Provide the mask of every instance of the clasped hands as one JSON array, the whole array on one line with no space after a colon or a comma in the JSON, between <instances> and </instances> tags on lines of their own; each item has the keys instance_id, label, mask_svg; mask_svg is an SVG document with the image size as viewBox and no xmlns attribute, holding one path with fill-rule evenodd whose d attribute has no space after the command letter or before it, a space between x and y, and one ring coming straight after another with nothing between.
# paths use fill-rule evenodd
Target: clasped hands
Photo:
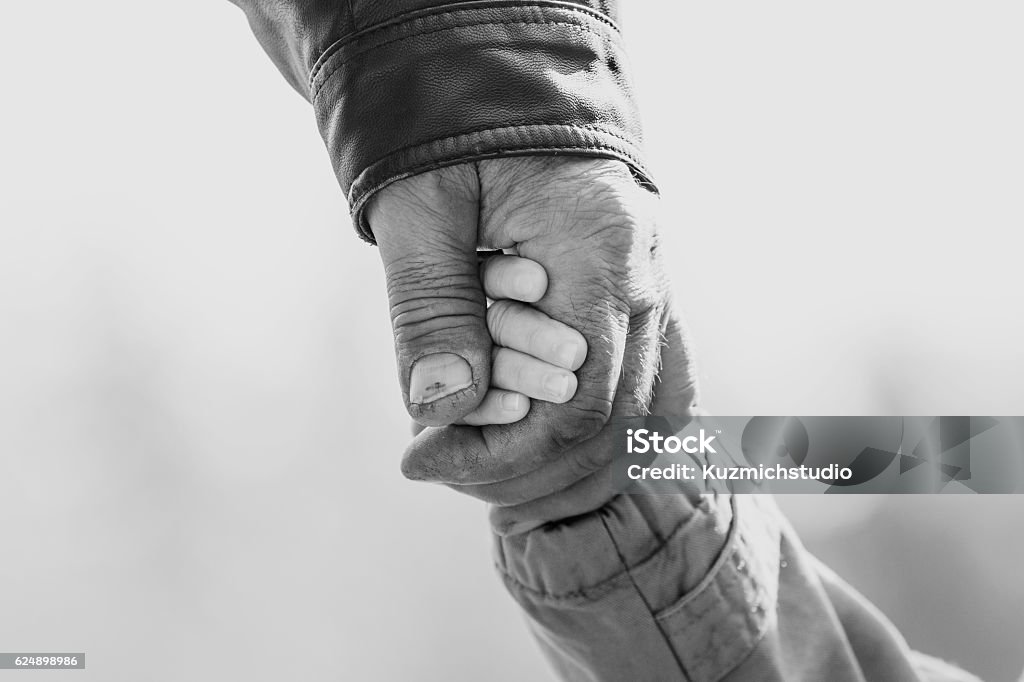
<instances>
[{"instance_id":1,"label":"clasped hands","mask_svg":"<svg viewBox=\"0 0 1024 682\"><path fill-rule=\"evenodd\" d=\"M679 319L672 308L657 237L656 196L636 183L625 165L613 160L538 156L489 160L439 169L397 181L379 192L366 212L385 268L401 388L411 417L428 428L417 435L403 457L402 470L408 478L442 483L492 504L491 524L499 534L515 534L599 508L613 496L608 466L613 454L609 421L613 416L637 416L655 412L685 415L695 408L696 388L692 362ZM504 250L506 254L479 261L478 249Z\"/></svg>"}]
</instances>

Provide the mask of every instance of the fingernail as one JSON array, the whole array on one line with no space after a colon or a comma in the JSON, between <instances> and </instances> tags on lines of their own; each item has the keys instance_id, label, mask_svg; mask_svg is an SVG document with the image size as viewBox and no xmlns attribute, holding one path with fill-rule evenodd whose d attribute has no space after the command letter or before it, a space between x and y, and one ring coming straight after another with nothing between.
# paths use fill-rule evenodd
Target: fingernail
<instances>
[{"instance_id":1,"label":"fingernail","mask_svg":"<svg viewBox=\"0 0 1024 682\"><path fill-rule=\"evenodd\" d=\"M415 362L411 371L409 393L411 403L418 404L430 403L453 394L472 385L472 372L468 363L457 355L449 353L438 353L425 356Z\"/></svg>"},{"instance_id":2,"label":"fingernail","mask_svg":"<svg viewBox=\"0 0 1024 682\"><path fill-rule=\"evenodd\" d=\"M576 369L576 360L578 352L577 344L571 342L565 342L557 346L555 353L556 362L564 368L573 370Z\"/></svg>"},{"instance_id":3,"label":"fingernail","mask_svg":"<svg viewBox=\"0 0 1024 682\"><path fill-rule=\"evenodd\" d=\"M554 400L562 400L566 395L569 385L569 377L564 374L558 373L556 374L549 374L544 380L544 386L550 397Z\"/></svg>"},{"instance_id":4,"label":"fingernail","mask_svg":"<svg viewBox=\"0 0 1024 682\"><path fill-rule=\"evenodd\" d=\"M510 412L516 412L520 411L523 397L520 393L508 392L502 395L500 401L503 409Z\"/></svg>"}]
</instances>

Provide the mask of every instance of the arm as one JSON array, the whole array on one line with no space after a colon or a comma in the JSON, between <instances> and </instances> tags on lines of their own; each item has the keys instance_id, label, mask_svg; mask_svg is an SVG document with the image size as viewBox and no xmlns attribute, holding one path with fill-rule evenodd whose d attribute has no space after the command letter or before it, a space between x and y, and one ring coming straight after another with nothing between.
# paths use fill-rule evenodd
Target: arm
<instances>
[{"instance_id":1,"label":"arm","mask_svg":"<svg viewBox=\"0 0 1024 682\"><path fill-rule=\"evenodd\" d=\"M476 266L476 248L514 248L558 275L558 284L537 305L543 312L581 331L590 349L575 396L565 404L540 403L518 424L480 427L455 426L427 434L408 453L402 468L409 477L447 483L492 502L520 502L549 492L528 475L553 466L560 486L591 473L592 462L567 467L562 454L601 431L616 406L643 412L657 363L659 334L667 315L667 284L653 257L658 240L640 196L655 196L640 155L640 129L615 20L615 2L570 2L502 0L445 3L437 0L370 1L239 0L259 40L292 85L310 101L361 236L378 244L387 279L400 381L409 413L422 425L453 425L479 406L490 389L492 350ZM622 372L622 357L645 357L641 372Z\"/></svg>"},{"instance_id":2,"label":"arm","mask_svg":"<svg viewBox=\"0 0 1024 682\"><path fill-rule=\"evenodd\" d=\"M338 179L346 193L361 237L375 240L363 210L373 195L398 179L443 166L492 158L536 154L566 154L613 159L625 162L640 181L650 183L640 155L640 128L615 18L616 2L483 1L405 0L390 1L234 0L246 13L254 33L290 84L312 103Z\"/></svg>"},{"instance_id":3,"label":"arm","mask_svg":"<svg viewBox=\"0 0 1024 682\"><path fill-rule=\"evenodd\" d=\"M858 642L878 644L899 675L908 674L904 644L881 627L854 638L819 577L774 514L742 500L608 498L601 476L604 455L578 445L598 434L611 413L645 413L658 361L660 333L672 328L663 279L655 265L655 234L635 208L634 189L652 187L639 153L640 133L611 2L502 2L238 0L261 43L293 87L309 100L362 238L379 243L388 277L401 380L410 412L423 423L446 424L466 415L483 400L490 376L490 347L474 256L476 247L519 244L563 281L537 307L583 331L593 356L581 370L578 395L564 412L542 403L518 427L447 427L418 440L406 457L409 476L441 481L499 505L491 516L500 534L499 561L510 589L529 614L545 647L565 679L765 679L788 679L788 673L811 674L834 662L827 679L858 679ZM434 403L417 402L415 362L431 354L453 352L465 360L470 387ZM688 378L679 394L692 407L695 397L686 357L677 364ZM825 663L805 651L808 642L831 654ZM511 156L549 156L540 163L509 163ZM596 159L592 164L549 159L566 155ZM639 364L620 372L623 357Z\"/></svg>"},{"instance_id":4,"label":"arm","mask_svg":"<svg viewBox=\"0 0 1024 682\"><path fill-rule=\"evenodd\" d=\"M682 496L620 496L598 512L560 524L550 524L524 534L497 538L497 564L507 588L530 618L530 624L545 653L563 680L685 680L693 682L786 682L805 680L840 682L968 681L976 679L911 651L894 627L858 594L807 554L768 496L747 495L688 500Z\"/></svg>"},{"instance_id":5,"label":"arm","mask_svg":"<svg viewBox=\"0 0 1024 682\"><path fill-rule=\"evenodd\" d=\"M881 613L832 572L809 555L769 495L633 494L614 497L591 513L576 515L613 487L597 473L591 478L598 483L580 482L541 500L492 510L497 567L509 592L529 616L529 623L544 652L563 679L593 682L608 680L685 680L691 682L777 682L828 680L832 682L978 682L976 678L935 659L910 651L902 637ZM678 391L690 385L685 375L679 376L681 339L669 329L652 413L673 415L681 405ZM598 447L597 440L582 447Z\"/></svg>"}]
</instances>

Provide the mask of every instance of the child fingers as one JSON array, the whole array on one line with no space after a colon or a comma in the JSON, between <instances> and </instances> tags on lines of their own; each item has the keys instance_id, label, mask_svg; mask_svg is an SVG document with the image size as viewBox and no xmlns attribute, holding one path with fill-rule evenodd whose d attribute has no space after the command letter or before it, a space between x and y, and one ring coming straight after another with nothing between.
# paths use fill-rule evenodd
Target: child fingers
<instances>
[{"instance_id":1,"label":"child fingers","mask_svg":"<svg viewBox=\"0 0 1024 682\"><path fill-rule=\"evenodd\" d=\"M541 299L546 292L548 281L546 272L540 264L532 260L512 255L496 255L484 259L480 266L481 279L486 297L493 299L511 299L527 302L535 302Z\"/></svg>"},{"instance_id":2,"label":"child fingers","mask_svg":"<svg viewBox=\"0 0 1024 682\"><path fill-rule=\"evenodd\" d=\"M508 300L500 300L489 306L486 317L488 329L495 344L531 355L550 364L572 371L579 369L587 356L587 343L582 334L562 323L552 319L533 307Z\"/></svg>"},{"instance_id":3,"label":"child fingers","mask_svg":"<svg viewBox=\"0 0 1024 682\"><path fill-rule=\"evenodd\" d=\"M459 423L467 425L476 426L513 423L525 417L530 408L530 401L528 397L520 393L495 388L489 388L483 400L477 408L465 416Z\"/></svg>"},{"instance_id":4,"label":"child fingers","mask_svg":"<svg viewBox=\"0 0 1024 682\"><path fill-rule=\"evenodd\" d=\"M573 397L577 388L577 380L572 372L513 349L497 347L494 352L492 364L491 386L519 393L529 397L554 403L565 403Z\"/></svg>"}]
</instances>

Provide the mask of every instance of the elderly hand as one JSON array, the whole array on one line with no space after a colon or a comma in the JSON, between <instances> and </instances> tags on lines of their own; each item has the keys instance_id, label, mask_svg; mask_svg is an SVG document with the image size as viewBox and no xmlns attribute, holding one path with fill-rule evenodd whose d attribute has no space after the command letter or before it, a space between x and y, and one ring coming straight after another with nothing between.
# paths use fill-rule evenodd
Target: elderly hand
<instances>
[{"instance_id":1,"label":"elderly hand","mask_svg":"<svg viewBox=\"0 0 1024 682\"><path fill-rule=\"evenodd\" d=\"M466 492L500 504L516 504L551 491L555 479L562 487L604 465L600 460L561 457L600 432L614 411L632 416L648 412L664 335L670 326L667 282L659 259L654 214L657 198L636 184L626 167L618 162L566 157L527 157L491 160L441 169L399 181L380 191L368 209L368 219L379 245L386 273L401 383L410 415L427 425L450 425L476 410L492 381L492 344L486 321L486 307L477 266L477 247L510 249L541 264L551 278L547 292L534 304L539 310L579 331L589 347L587 359L577 372L578 386L574 396L562 404L569 386L553 381L523 420L508 425L452 426L423 432L406 453L402 470L411 478L459 485ZM680 348L689 401L694 402L694 387L689 356Z\"/></svg>"}]
</instances>

